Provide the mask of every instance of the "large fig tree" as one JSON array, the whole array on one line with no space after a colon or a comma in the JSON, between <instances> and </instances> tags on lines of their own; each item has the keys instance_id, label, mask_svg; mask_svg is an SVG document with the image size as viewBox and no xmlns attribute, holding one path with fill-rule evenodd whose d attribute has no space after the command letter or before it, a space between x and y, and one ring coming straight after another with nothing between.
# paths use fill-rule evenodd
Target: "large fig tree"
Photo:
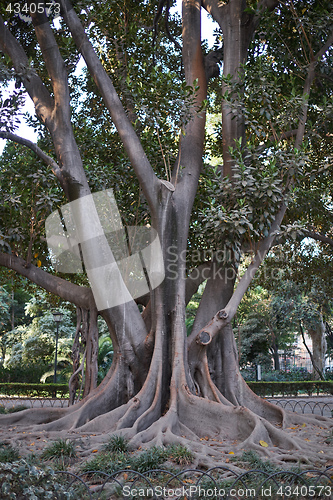
<instances>
[{"instance_id":1,"label":"large fig tree","mask_svg":"<svg viewBox=\"0 0 333 500\"><path fill-rule=\"evenodd\" d=\"M310 2L187 0L182 1L182 39L165 24L170 44L164 62L158 66L159 51L164 51L157 30L164 6L168 12L168 2L125 2L123 10L111 2L76 2L59 0L60 14L58 28L34 0L29 0L31 23L16 21L4 6L0 20L0 46L6 68L22 84L33 101L42 136L38 146L17 136L4 125L0 136L29 148L50 168L68 203L75 203L75 222L80 229L79 241L94 243L80 248L91 286L86 286L70 276L52 273L48 267L34 262L34 245L40 242L32 230L27 254L21 256L5 234L0 264L24 276L79 308L78 327L86 343L87 374L84 400L65 409L26 410L18 416L2 417L1 423L33 425L36 431L120 432L132 440L133 445L185 442L198 452L203 464L230 447L262 449L262 441L282 459L281 448L300 458L300 448L318 458L314 445L289 435L285 428L305 422L314 424L318 419L288 413L253 394L240 374L232 325L239 303L274 242L288 207L301 181L311 167L307 150L320 133L327 137L319 113L330 114L327 98L321 91L331 78L327 69L333 37L331 30L332 7L326 2ZM162 249L164 280L142 296L114 305L104 287L104 275L97 281L89 271L107 260L116 261L106 236L95 230L103 224L91 201L100 175L105 183L117 171L112 187L119 206L134 212L137 204L126 202L137 192L139 203L132 225L139 219L155 230ZM115 353L110 371L97 388L97 316L106 320ZM201 41L201 9L208 11L219 26L216 48L208 53ZM81 98L69 75L81 54L92 79ZM203 281L207 283L189 336L186 329L186 305ZM173 66L174 86L168 113L162 94L170 84L168 62ZM95 148L105 160L112 158L112 165L95 164L88 148ZM110 297L124 292L121 278L110 286ZM103 144L95 145L88 132L93 125ZM176 107L183 122L177 131L173 117ZM206 110L210 110L209 137L206 144ZM116 132L122 147L109 139ZM181 44L182 61L174 62ZM127 193L121 179L130 179ZM84 111L84 98L92 111ZM72 114L74 99L79 110ZM216 167L207 164L208 154Z\"/></svg>"}]
</instances>

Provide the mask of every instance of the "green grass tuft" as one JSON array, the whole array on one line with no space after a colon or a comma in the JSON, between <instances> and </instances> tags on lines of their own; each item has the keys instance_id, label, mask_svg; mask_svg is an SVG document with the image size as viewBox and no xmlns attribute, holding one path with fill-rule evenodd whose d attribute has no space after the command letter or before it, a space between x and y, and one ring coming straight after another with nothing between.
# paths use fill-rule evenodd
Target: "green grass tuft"
<instances>
[{"instance_id":1,"label":"green grass tuft","mask_svg":"<svg viewBox=\"0 0 333 500\"><path fill-rule=\"evenodd\" d=\"M277 472L275 471L280 470L272 463L268 460L262 460L260 456L256 452L252 451L244 451L241 456L236 456L229 459L233 462L238 462L248 464L250 468L256 469L260 469L262 471L270 473Z\"/></svg>"},{"instance_id":2,"label":"green grass tuft","mask_svg":"<svg viewBox=\"0 0 333 500\"><path fill-rule=\"evenodd\" d=\"M153 447L143 451L139 454L132 457L131 462L131 468L139 472L144 472L158 468L168 459L168 452L166 448L153 446Z\"/></svg>"},{"instance_id":3,"label":"green grass tuft","mask_svg":"<svg viewBox=\"0 0 333 500\"><path fill-rule=\"evenodd\" d=\"M8 445L2 442L0 442L0 462L3 463L9 463L17 461L19 458L19 454L18 450L14 448L10 445Z\"/></svg>"},{"instance_id":4,"label":"green grass tuft","mask_svg":"<svg viewBox=\"0 0 333 500\"><path fill-rule=\"evenodd\" d=\"M175 444L168 447L167 448L168 458L173 462L178 465L188 465L192 463L194 458L194 457L191 451L189 450L184 446L180 444Z\"/></svg>"},{"instance_id":5,"label":"green grass tuft","mask_svg":"<svg viewBox=\"0 0 333 500\"><path fill-rule=\"evenodd\" d=\"M72 458L76 457L76 453L74 444L68 440L59 439L55 441L46 447L42 453L42 457L49 460L56 458L63 458L65 457Z\"/></svg>"},{"instance_id":6,"label":"green grass tuft","mask_svg":"<svg viewBox=\"0 0 333 500\"><path fill-rule=\"evenodd\" d=\"M166 448L153 446L155 447L135 453L130 453L127 451L106 451L105 447L103 451L98 454L91 460L84 464L82 469L84 472L89 471L102 471L108 473L112 473L124 469L131 469L142 473L154 469L158 468L169 459L169 450Z\"/></svg>"},{"instance_id":7,"label":"green grass tuft","mask_svg":"<svg viewBox=\"0 0 333 500\"><path fill-rule=\"evenodd\" d=\"M128 441L122 436L117 435L113 435L110 439L109 441L103 448L105 451L113 453L114 452L124 452L124 453L128 451Z\"/></svg>"}]
</instances>

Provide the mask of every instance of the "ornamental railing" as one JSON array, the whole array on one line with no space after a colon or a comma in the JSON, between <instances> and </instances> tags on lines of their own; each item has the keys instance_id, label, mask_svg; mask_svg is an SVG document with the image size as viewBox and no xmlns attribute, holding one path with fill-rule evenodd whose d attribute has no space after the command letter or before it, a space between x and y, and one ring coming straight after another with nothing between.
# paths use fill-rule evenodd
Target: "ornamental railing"
<instances>
[{"instance_id":1,"label":"ornamental railing","mask_svg":"<svg viewBox=\"0 0 333 500\"><path fill-rule=\"evenodd\" d=\"M80 488L80 499L117 499L132 498L173 499L195 500L193 499L240 500L246 498L255 500L318 499L333 499L333 465L322 471L317 469L310 469L302 471L284 470L272 472L256 469L243 472L237 472L228 467L215 467L206 471L186 469L178 473L160 469L151 470L143 473L130 470L123 470L110 474L92 471L79 475L63 471L57 471L55 476L66 480L69 492L75 488Z\"/></svg>"},{"instance_id":2,"label":"ornamental railing","mask_svg":"<svg viewBox=\"0 0 333 500\"><path fill-rule=\"evenodd\" d=\"M205 471L193 469L178 471L167 469L142 470L141 472L129 469L124 469L111 473L100 471L90 471L77 474L67 471L35 466L21 459L18 463L0 463L0 498L34 499L101 500L134 499L147 498L163 500L185 499L236 500L250 499L257 500L266 499L270 500L333 499L333 465L321 470L315 468L286 470L280 470L273 464L267 461L264 468L244 471L236 466L217 466Z\"/></svg>"},{"instance_id":3,"label":"ornamental railing","mask_svg":"<svg viewBox=\"0 0 333 500\"><path fill-rule=\"evenodd\" d=\"M279 399L266 399L270 402L276 405L281 407L286 410L293 412L305 414L314 414L333 418L333 397L332 402L328 402L311 400L301 400Z\"/></svg>"}]
</instances>

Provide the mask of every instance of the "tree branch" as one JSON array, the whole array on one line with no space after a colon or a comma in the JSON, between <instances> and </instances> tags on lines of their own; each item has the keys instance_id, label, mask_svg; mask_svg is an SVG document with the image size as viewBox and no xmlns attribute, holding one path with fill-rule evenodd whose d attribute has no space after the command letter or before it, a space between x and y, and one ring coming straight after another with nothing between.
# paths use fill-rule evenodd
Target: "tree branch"
<instances>
[{"instance_id":1,"label":"tree branch","mask_svg":"<svg viewBox=\"0 0 333 500\"><path fill-rule=\"evenodd\" d=\"M58 296L65 300L85 309L89 309L95 302L90 288L77 285L56 276L52 275L45 271L31 264L28 267L25 260L12 254L0 253L0 265L13 270L45 289L45 290Z\"/></svg>"},{"instance_id":2,"label":"tree branch","mask_svg":"<svg viewBox=\"0 0 333 500\"><path fill-rule=\"evenodd\" d=\"M272 225L271 226L269 235L261 241L258 247L258 251L239 282L237 287L225 308L217 312L210 322L199 332L193 341L199 344L208 345L223 327L232 320L242 299L256 272L260 266L271 246L284 216L287 206L283 203Z\"/></svg>"},{"instance_id":3,"label":"tree branch","mask_svg":"<svg viewBox=\"0 0 333 500\"><path fill-rule=\"evenodd\" d=\"M283 203L271 227L269 236L259 243L258 250L252 262L245 272L231 298L225 308L217 312L210 322L199 332L193 340L198 344L203 346L207 346L223 327L232 320L242 299L256 272L270 248L274 240L276 232L280 226L286 210L287 206ZM309 66L308 72L303 91L304 103L302 109L302 114L296 135L295 144L295 148L299 149L301 145L304 135L307 116L308 103L311 86L315 75L315 68L319 58L325 53L333 42L333 32L326 43L314 57ZM272 8L275 2L262 2L267 8L269 3Z\"/></svg>"},{"instance_id":4,"label":"tree branch","mask_svg":"<svg viewBox=\"0 0 333 500\"><path fill-rule=\"evenodd\" d=\"M325 44L321 48L311 59L308 69L307 77L305 81L303 92L303 96L304 102L301 110L299 126L298 127L295 142L295 148L299 149L303 140L304 135L307 116L309 98L311 87L315 77L315 69L319 60L333 43L333 30Z\"/></svg>"},{"instance_id":5,"label":"tree branch","mask_svg":"<svg viewBox=\"0 0 333 500\"><path fill-rule=\"evenodd\" d=\"M183 0L182 5L182 25L183 47L182 53L186 82L188 86L193 86L193 82L197 80L198 90L195 92L194 101L189 110L191 117L185 128L185 134L181 136L179 152L178 157L172 175L172 182L179 187L175 195L179 197L179 202L183 205L182 210L184 210L184 221L188 218L192 209L193 202L196 194L200 174L202 170L205 134L206 114L204 108L199 114L198 110L207 96L207 84L204 60L201 44L201 0Z\"/></svg>"},{"instance_id":6,"label":"tree branch","mask_svg":"<svg viewBox=\"0 0 333 500\"><path fill-rule=\"evenodd\" d=\"M263 145L258 147L256 150L257 153L260 153L264 151L271 146L276 142L280 142L281 140L288 139L297 135L297 130L299 129L294 129L287 131L283 131L279 137L273 135L268 138L267 142Z\"/></svg>"},{"instance_id":7,"label":"tree branch","mask_svg":"<svg viewBox=\"0 0 333 500\"><path fill-rule=\"evenodd\" d=\"M34 103L37 115L44 124L46 124L50 117L54 106L54 102L47 89L38 75L30 66L28 58L25 53L24 49L7 28L1 15L0 16L0 49L9 56L13 63L14 68L16 72L21 78L26 89L31 98Z\"/></svg>"},{"instance_id":8,"label":"tree branch","mask_svg":"<svg viewBox=\"0 0 333 500\"><path fill-rule=\"evenodd\" d=\"M60 53L58 45L56 41L48 19L45 13L38 13L38 8L35 13L31 15L37 39L46 65L46 68L50 77L54 94L55 107L54 108L53 119L59 115L59 111L61 110L62 122L70 123L71 119L70 112L70 96L68 84L68 77L65 63Z\"/></svg>"},{"instance_id":9,"label":"tree branch","mask_svg":"<svg viewBox=\"0 0 333 500\"><path fill-rule=\"evenodd\" d=\"M62 10L63 17L71 32L75 43L78 49L81 53L110 113L113 121L117 129L131 162L143 191L151 209L155 212L157 205L157 193L161 185L150 164L139 139L127 116L110 78L107 74L84 30L82 25L69 0L59 0Z\"/></svg>"},{"instance_id":10,"label":"tree branch","mask_svg":"<svg viewBox=\"0 0 333 500\"><path fill-rule=\"evenodd\" d=\"M75 140L71 123L69 94L66 69L48 21L44 14L32 14L37 38L41 48L48 72L51 78L56 100L56 104L43 83L34 70L29 68L29 61L22 47L6 27L0 15L0 48L11 58L16 72L20 75L27 90L34 103L37 115L51 133L59 165L62 172L62 187L69 201L90 193L78 148Z\"/></svg>"},{"instance_id":11,"label":"tree branch","mask_svg":"<svg viewBox=\"0 0 333 500\"><path fill-rule=\"evenodd\" d=\"M317 233L313 231L307 230L306 230L302 233L307 237L309 237L315 240L320 241L327 244L331 245L333 248L333 239L330 238L320 233Z\"/></svg>"},{"instance_id":12,"label":"tree branch","mask_svg":"<svg viewBox=\"0 0 333 500\"><path fill-rule=\"evenodd\" d=\"M255 27L257 27L259 23L261 18L266 11L271 12L281 3L279 0L260 0L258 3L255 15L254 16L254 21Z\"/></svg>"},{"instance_id":13,"label":"tree branch","mask_svg":"<svg viewBox=\"0 0 333 500\"><path fill-rule=\"evenodd\" d=\"M40 149L36 144L29 140L25 139L10 132L0 131L0 138L7 139L27 147L39 156L45 163L51 167L52 171L59 181L62 186L63 181L63 177L60 169L57 163L49 156Z\"/></svg>"}]
</instances>

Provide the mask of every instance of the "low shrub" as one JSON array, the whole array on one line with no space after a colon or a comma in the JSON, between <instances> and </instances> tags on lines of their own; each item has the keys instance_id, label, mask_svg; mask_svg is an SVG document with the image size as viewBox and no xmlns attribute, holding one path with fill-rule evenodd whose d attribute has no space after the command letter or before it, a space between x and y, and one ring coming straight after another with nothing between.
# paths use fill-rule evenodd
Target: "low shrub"
<instances>
[{"instance_id":1,"label":"low shrub","mask_svg":"<svg viewBox=\"0 0 333 500\"><path fill-rule=\"evenodd\" d=\"M21 460L11 464L2 464L0 474L0 483L1 499L28 499L41 500L59 498L57 499L75 500L88 498L87 493L81 484L77 484L68 486L61 479L50 467L45 469L28 464L25 460Z\"/></svg>"},{"instance_id":2,"label":"low shrub","mask_svg":"<svg viewBox=\"0 0 333 500\"><path fill-rule=\"evenodd\" d=\"M274 381L278 382L289 381L310 381L312 376L313 375L304 368L296 368L296 367L287 372L282 370L266 371L262 369L262 381ZM253 366L249 368L241 369L241 373L243 377L246 381L256 381L256 370Z\"/></svg>"},{"instance_id":3,"label":"low shrub","mask_svg":"<svg viewBox=\"0 0 333 500\"><path fill-rule=\"evenodd\" d=\"M18 366L6 368L0 363L0 383L19 383L23 380L27 383L39 383L40 379L43 374L47 369L47 364L37 364L31 365L27 364L22 366Z\"/></svg>"},{"instance_id":4,"label":"low shrub","mask_svg":"<svg viewBox=\"0 0 333 500\"><path fill-rule=\"evenodd\" d=\"M283 396L296 396L300 393L305 393L310 396L314 393L318 395L323 393L326 394L333 394L333 381L310 381L288 382L271 382L261 381L259 382L247 382L250 388L258 395L262 397L273 397L281 394Z\"/></svg>"},{"instance_id":5,"label":"low shrub","mask_svg":"<svg viewBox=\"0 0 333 500\"><path fill-rule=\"evenodd\" d=\"M42 384L20 383L14 382L16 383L0 383L0 394L8 396L20 396L42 398L46 398L59 397L63 398L69 396L69 389L67 384Z\"/></svg>"}]
</instances>

